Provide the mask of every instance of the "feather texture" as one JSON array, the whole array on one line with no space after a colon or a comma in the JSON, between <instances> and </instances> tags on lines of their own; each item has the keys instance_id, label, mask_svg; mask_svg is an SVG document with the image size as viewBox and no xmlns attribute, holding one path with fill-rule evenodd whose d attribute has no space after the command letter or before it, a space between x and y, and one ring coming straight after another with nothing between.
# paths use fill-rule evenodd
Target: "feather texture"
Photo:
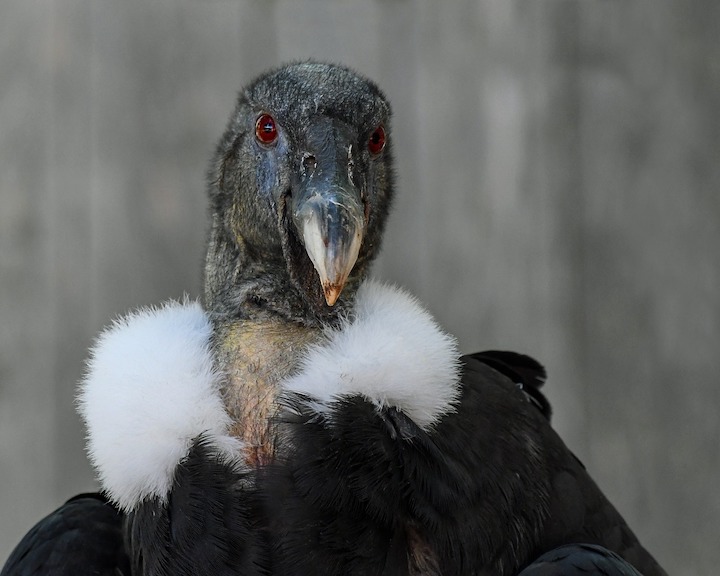
<instances>
[{"instance_id":1,"label":"feather texture","mask_svg":"<svg viewBox=\"0 0 720 576\"><path fill-rule=\"evenodd\" d=\"M325 341L309 349L297 374L282 384L285 391L309 397L316 401L316 410L326 413L331 412L334 403L345 397L362 396L379 408L393 407L403 411L419 426L427 428L438 422L442 416L454 410L459 397L459 354L456 340L441 330L433 318L416 299L401 289L373 281L367 281L359 288L353 314L342 320L339 328L326 330Z\"/></svg>"},{"instance_id":2,"label":"feather texture","mask_svg":"<svg viewBox=\"0 0 720 576\"><path fill-rule=\"evenodd\" d=\"M197 302L170 302L161 307L142 309L119 320L101 334L91 353L87 373L80 386L79 409L87 427L89 456L110 499L126 512L150 497L165 499L171 487L175 468L187 454L194 439L202 433L219 452L232 457L241 447L239 441L226 434L230 421L218 392L221 376L215 371L213 356L209 347L211 323Z\"/></svg>"}]
</instances>

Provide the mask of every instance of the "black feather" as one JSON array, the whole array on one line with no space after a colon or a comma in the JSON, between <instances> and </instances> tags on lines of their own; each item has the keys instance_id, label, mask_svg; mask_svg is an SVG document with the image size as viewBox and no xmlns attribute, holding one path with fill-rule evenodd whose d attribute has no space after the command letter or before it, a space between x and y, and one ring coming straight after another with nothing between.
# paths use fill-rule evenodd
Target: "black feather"
<instances>
[{"instance_id":1,"label":"black feather","mask_svg":"<svg viewBox=\"0 0 720 576\"><path fill-rule=\"evenodd\" d=\"M544 554L521 572L518 576L580 576L592 574L603 576L642 576L635 568L616 554L600 546L585 544L573 544L571 545L563 546Z\"/></svg>"},{"instance_id":2,"label":"black feather","mask_svg":"<svg viewBox=\"0 0 720 576\"><path fill-rule=\"evenodd\" d=\"M528 400L534 404L543 414L550 421L552 412L550 403L539 390L545 382L547 377L545 369L539 362L529 356L513 352L492 350L479 352L467 357L479 360L498 371L511 380L527 395Z\"/></svg>"},{"instance_id":3,"label":"black feather","mask_svg":"<svg viewBox=\"0 0 720 576\"><path fill-rule=\"evenodd\" d=\"M128 516L126 530L127 547L132 551L132 574L154 575L195 576L204 574L222 576L241 574L249 576L266 573L268 562L265 539L262 529L262 515L257 506L251 471L237 469L237 465L221 459L204 438L200 437L194 443L188 455L176 470L173 489L166 503L155 498L142 503Z\"/></svg>"},{"instance_id":4,"label":"black feather","mask_svg":"<svg viewBox=\"0 0 720 576\"><path fill-rule=\"evenodd\" d=\"M130 576L130 563L123 546L122 531L123 515L99 494L81 494L71 499L40 521L27 533L9 556L0 576L37 576L41 575L66 576Z\"/></svg>"}]
</instances>

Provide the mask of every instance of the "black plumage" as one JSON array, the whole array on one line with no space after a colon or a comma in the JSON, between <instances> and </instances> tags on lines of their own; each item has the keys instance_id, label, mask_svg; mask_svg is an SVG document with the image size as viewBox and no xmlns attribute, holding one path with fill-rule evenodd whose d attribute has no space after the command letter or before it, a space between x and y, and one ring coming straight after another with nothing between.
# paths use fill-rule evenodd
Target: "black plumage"
<instances>
[{"instance_id":1,"label":"black plumage","mask_svg":"<svg viewBox=\"0 0 720 576\"><path fill-rule=\"evenodd\" d=\"M550 427L546 418L515 383L484 362L484 354L463 357L463 396L456 413L446 416L433 431L423 431L401 412L393 409L378 412L359 397L338 403L331 425L319 418L311 409L297 410L301 415L290 422L297 447L288 464L295 480L292 495L316 510L325 510L330 524L340 510L360 510L364 519L373 519L396 539L421 557L426 548L430 557L416 561L418 565L429 564L431 569L416 573L445 574L473 574L482 569L492 574L514 574L526 563L543 552L565 543L586 542L610 546L648 574L663 574L589 476L585 469ZM312 562L304 562L304 543L327 527L316 523L319 516L300 514L300 525L289 530L290 563L280 573L312 573ZM407 573L407 557L402 562L387 574ZM334 542L324 542L322 549L326 555ZM340 550L337 557L352 557ZM385 552L392 553L392 545L386 545ZM277 515L287 503L281 502Z\"/></svg>"},{"instance_id":2,"label":"black plumage","mask_svg":"<svg viewBox=\"0 0 720 576\"><path fill-rule=\"evenodd\" d=\"M23 538L8 558L0 574L4 576L37 576L41 575L66 576L130 576L130 562L123 543L122 529L123 517L106 499L97 494L81 494L71 499L37 523Z\"/></svg>"},{"instance_id":3,"label":"black plumage","mask_svg":"<svg viewBox=\"0 0 720 576\"><path fill-rule=\"evenodd\" d=\"M232 419L229 434L243 441L242 456L234 455L200 424L172 470L153 471L152 482L118 494L111 483L103 486L125 510L125 549L135 575L259 574L308 575L366 574L411 575L517 574L545 553L567 544L598 545L617 553L647 576L665 574L550 426L550 405L540 391L546 372L535 360L516 353L490 351L460 358L459 381L424 382L422 370L400 385L421 395L444 387L452 393L430 404L430 415L413 411L414 397L390 401L397 376L322 398L318 387L299 391L286 385L302 368L305 355L360 316L360 294L369 266L378 251L393 192L392 138L389 103L373 83L343 67L301 62L265 74L242 92L210 169L211 228L205 270L204 305L213 327L211 350L223 378L219 395ZM94 456L103 479L103 457ZM360 364L381 362L378 358L361 358ZM411 362L428 362L419 351ZM11 567L2 575L24 574Z\"/></svg>"},{"instance_id":4,"label":"black plumage","mask_svg":"<svg viewBox=\"0 0 720 576\"><path fill-rule=\"evenodd\" d=\"M560 547L544 554L521 572L518 576L580 576L590 574L596 574L604 576L641 576L637 570L616 554L606 549L596 545L580 544L573 544Z\"/></svg>"},{"instance_id":5,"label":"black plumage","mask_svg":"<svg viewBox=\"0 0 720 576\"><path fill-rule=\"evenodd\" d=\"M217 576L229 576L239 574L256 574L263 562L268 547L263 534L260 510L256 492L243 490L248 474L237 470L236 466L219 458L203 437L198 437L187 456L175 471L173 489L168 501L163 503L151 499L141 503L132 514L125 536L133 574L163 574L174 575L211 574Z\"/></svg>"}]
</instances>

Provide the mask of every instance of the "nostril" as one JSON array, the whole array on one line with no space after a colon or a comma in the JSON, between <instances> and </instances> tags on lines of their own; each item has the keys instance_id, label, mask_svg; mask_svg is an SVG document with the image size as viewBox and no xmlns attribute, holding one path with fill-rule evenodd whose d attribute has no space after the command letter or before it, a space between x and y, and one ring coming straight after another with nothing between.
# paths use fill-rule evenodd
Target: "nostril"
<instances>
[{"instance_id":1,"label":"nostril","mask_svg":"<svg viewBox=\"0 0 720 576\"><path fill-rule=\"evenodd\" d=\"M301 164L301 168L304 175L312 174L316 168L317 164L317 161L315 156L309 153L305 153L302 158Z\"/></svg>"}]
</instances>

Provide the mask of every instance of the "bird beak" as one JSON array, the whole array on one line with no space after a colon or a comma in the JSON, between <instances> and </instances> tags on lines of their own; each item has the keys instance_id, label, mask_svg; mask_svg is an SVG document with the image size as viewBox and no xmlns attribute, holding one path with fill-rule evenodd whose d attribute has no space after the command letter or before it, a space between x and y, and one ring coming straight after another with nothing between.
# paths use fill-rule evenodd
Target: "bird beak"
<instances>
[{"instance_id":1,"label":"bird beak","mask_svg":"<svg viewBox=\"0 0 720 576\"><path fill-rule=\"evenodd\" d=\"M293 210L293 218L308 255L318 273L327 304L332 307L337 301L351 271L356 263L362 241L364 230L364 209L358 196L354 190L333 187L326 189L311 189Z\"/></svg>"},{"instance_id":2,"label":"bird beak","mask_svg":"<svg viewBox=\"0 0 720 576\"><path fill-rule=\"evenodd\" d=\"M365 210L359 192L351 180L352 160L352 147L343 144L348 138L339 138L340 142L327 142L329 137L325 136L325 146L318 147L324 153L312 155L306 152L302 160L303 165L300 178L293 190L292 203L292 218L307 253L319 277L327 305L332 306L336 303L347 280L357 260L365 230ZM331 133L338 131L331 129Z\"/></svg>"}]
</instances>

